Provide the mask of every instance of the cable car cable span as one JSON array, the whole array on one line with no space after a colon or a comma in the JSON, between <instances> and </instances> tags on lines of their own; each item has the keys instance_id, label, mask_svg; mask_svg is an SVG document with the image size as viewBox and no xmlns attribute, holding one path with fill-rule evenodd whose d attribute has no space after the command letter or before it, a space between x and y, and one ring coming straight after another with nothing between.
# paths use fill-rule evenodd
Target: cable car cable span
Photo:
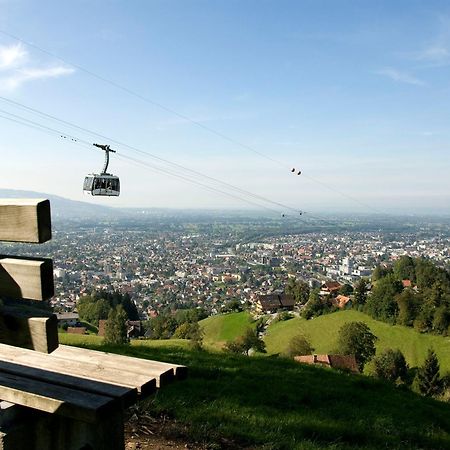
<instances>
[{"instance_id":1,"label":"cable car cable span","mask_svg":"<svg viewBox=\"0 0 450 450\"><path fill-rule=\"evenodd\" d=\"M290 172L292 165L288 165L258 150L206 125L159 102L153 100L127 87L94 72L78 64L68 60L58 55L39 46L10 33L0 29L0 33L50 56L87 74L118 89L123 91L147 103L157 107L167 112L193 124L231 143L254 153L266 159L279 165L284 169L288 168ZM302 172L300 170L298 174Z\"/></svg>"},{"instance_id":2,"label":"cable car cable span","mask_svg":"<svg viewBox=\"0 0 450 450\"><path fill-rule=\"evenodd\" d=\"M303 211L288 205L267 198L263 196L241 188L219 179L179 164L138 148L104 135L64 120L57 117L2 96L0 96L0 100L2 100L20 108L24 109L32 114L36 114L48 119L56 121L81 131L108 141L120 146L128 148L133 151L147 156L158 161L172 166L185 172L189 172L195 175L220 184L241 194L250 196L256 199L293 212L293 213L301 215Z\"/></svg>"},{"instance_id":3,"label":"cable car cable span","mask_svg":"<svg viewBox=\"0 0 450 450\"><path fill-rule=\"evenodd\" d=\"M41 47L4 30L0 30L0 34L15 40L39 51L79 70L93 77L133 96L147 103L157 107L165 111L191 123L233 144L252 152L266 159L279 165L285 169L288 168L290 172L299 175L303 172L264 153L259 151L252 147L239 141L195 120L190 117L145 96L123 85L96 73L78 64L68 60L52 52ZM379 214L384 213L357 199L328 185L325 183L310 176L303 174L304 177L323 187L356 203L371 211Z\"/></svg>"},{"instance_id":4,"label":"cable car cable span","mask_svg":"<svg viewBox=\"0 0 450 450\"><path fill-rule=\"evenodd\" d=\"M280 211L255 202L222 190L212 187L189 178L169 171L160 167L156 167L148 163L136 159L120 153L115 153L120 157L144 166L148 169L173 177L177 178L196 185L216 193L219 193L261 208L262 208L280 215ZM60 130L52 128L24 118L0 109L0 111L9 114L14 117L8 117L0 114L0 118L8 120L48 134L52 136L56 136L64 139L68 139L69 142L83 146L85 148L92 148L92 144L84 140L71 135L69 135ZM306 221L299 219L304 223Z\"/></svg>"}]
</instances>

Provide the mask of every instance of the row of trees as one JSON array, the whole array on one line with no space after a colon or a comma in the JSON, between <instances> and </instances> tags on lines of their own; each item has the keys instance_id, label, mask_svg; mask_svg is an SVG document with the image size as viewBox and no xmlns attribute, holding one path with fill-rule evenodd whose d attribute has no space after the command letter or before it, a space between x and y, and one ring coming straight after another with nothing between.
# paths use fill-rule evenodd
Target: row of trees
<instances>
[{"instance_id":1,"label":"row of trees","mask_svg":"<svg viewBox=\"0 0 450 450\"><path fill-rule=\"evenodd\" d=\"M77 304L77 309L80 319L93 325L98 326L100 320L107 320L110 312L120 306L122 307L126 315L127 320L139 320L139 315L135 304L128 293L122 294L116 291L112 292L100 291L94 291L91 295L87 295L80 298Z\"/></svg>"},{"instance_id":2,"label":"row of trees","mask_svg":"<svg viewBox=\"0 0 450 450\"><path fill-rule=\"evenodd\" d=\"M445 335L449 334L450 320L450 272L436 266L430 261L422 259L415 259L405 256L395 262L393 266L387 267L378 267L374 272L373 276L374 286L363 307L364 311L375 318L392 324L396 323L407 326L412 326L420 332L432 332ZM402 280L411 280L412 287L402 286Z\"/></svg>"},{"instance_id":3,"label":"row of trees","mask_svg":"<svg viewBox=\"0 0 450 450\"><path fill-rule=\"evenodd\" d=\"M172 338L183 339L190 339L194 347L198 348L202 346L203 332L198 322L207 317L206 311L202 309L189 309L185 310L179 310L175 313L168 311L163 312L159 315L143 323L146 330L146 336L152 339L168 339Z\"/></svg>"}]
</instances>

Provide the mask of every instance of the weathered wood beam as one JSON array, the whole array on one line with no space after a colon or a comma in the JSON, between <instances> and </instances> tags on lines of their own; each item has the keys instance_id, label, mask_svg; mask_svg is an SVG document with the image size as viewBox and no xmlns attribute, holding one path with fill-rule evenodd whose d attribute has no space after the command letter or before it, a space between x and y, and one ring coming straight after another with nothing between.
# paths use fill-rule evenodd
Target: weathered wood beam
<instances>
[{"instance_id":1,"label":"weathered wood beam","mask_svg":"<svg viewBox=\"0 0 450 450\"><path fill-rule=\"evenodd\" d=\"M60 415L74 419L89 422L95 422L100 412L103 411L108 415L108 410L117 402L112 398L52 384L21 376L0 371L0 398L12 403L47 412Z\"/></svg>"},{"instance_id":2,"label":"weathered wood beam","mask_svg":"<svg viewBox=\"0 0 450 450\"><path fill-rule=\"evenodd\" d=\"M47 317L33 317L29 312L14 308L4 307L0 313L0 341L1 343L29 349L44 353L50 353L58 347L58 338L57 319L55 314L47 314ZM44 316L46 311L42 311L39 315Z\"/></svg>"},{"instance_id":3,"label":"weathered wood beam","mask_svg":"<svg viewBox=\"0 0 450 450\"><path fill-rule=\"evenodd\" d=\"M0 199L0 241L42 243L51 239L51 219L50 204L49 200L43 199Z\"/></svg>"},{"instance_id":4,"label":"weathered wood beam","mask_svg":"<svg viewBox=\"0 0 450 450\"><path fill-rule=\"evenodd\" d=\"M137 389L133 388L125 387L72 376L50 371L4 361L0 360L0 372L13 374L70 388L114 398L118 399L123 408L130 406L137 401Z\"/></svg>"},{"instance_id":5,"label":"weathered wood beam","mask_svg":"<svg viewBox=\"0 0 450 450\"><path fill-rule=\"evenodd\" d=\"M50 299L54 294L53 263L51 259L37 258L30 258L7 256L0 255L0 296L18 299L25 299L42 301Z\"/></svg>"},{"instance_id":6,"label":"weathered wood beam","mask_svg":"<svg viewBox=\"0 0 450 450\"><path fill-rule=\"evenodd\" d=\"M76 360L68 360L61 358L53 357L52 354L45 354L21 348L15 348L8 345L0 344L0 360L3 361L58 373L115 385L136 389L143 397L154 393L156 386L156 381L153 376L134 373L132 368L125 370L122 368L111 368L98 364L87 363Z\"/></svg>"},{"instance_id":7,"label":"weathered wood beam","mask_svg":"<svg viewBox=\"0 0 450 450\"><path fill-rule=\"evenodd\" d=\"M123 368L127 370L131 370L136 373L154 376L157 378L157 386L161 387L173 378L182 379L186 378L188 370L186 366L167 363L158 361L150 360L121 355L81 348L73 347L65 345L60 345L51 355L68 359L100 364L105 367L117 368L118 369Z\"/></svg>"}]
</instances>

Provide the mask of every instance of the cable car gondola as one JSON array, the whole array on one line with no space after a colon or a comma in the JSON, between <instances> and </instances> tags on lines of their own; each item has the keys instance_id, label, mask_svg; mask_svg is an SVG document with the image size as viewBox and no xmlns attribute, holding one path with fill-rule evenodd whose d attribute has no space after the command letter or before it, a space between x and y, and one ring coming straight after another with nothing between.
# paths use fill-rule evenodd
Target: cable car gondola
<instances>
[{"instance_id":1,"label":"cable car gondola","mask_svg":"<svg viewBox=\"0 0 450 450\"><path fill-rule=\"evenodd\" d=\"M109 153L111 152L115 153L115 150L110 149L110 145L94 144L93 145L105 151L105 163L102 172L99 174L90 174L85 177L83 191L94 196L120 196L120 178L106 172L109 164Z\"/></svg>"}]
</instances>

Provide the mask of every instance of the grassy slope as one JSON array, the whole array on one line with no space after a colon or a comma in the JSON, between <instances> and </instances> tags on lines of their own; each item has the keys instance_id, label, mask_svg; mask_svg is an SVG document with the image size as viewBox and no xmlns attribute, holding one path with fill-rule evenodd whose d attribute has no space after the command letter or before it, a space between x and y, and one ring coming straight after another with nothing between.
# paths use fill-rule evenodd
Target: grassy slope
<instances>
[{"instance_id":1,"label":"grassy slope","mask_svg":"<svg viewBox=\"0 0 450 450\"><path fill-rule=\"evenodd\" d=\"M255 326L251 321L251 317L249 313L244 311L244 312L224 314L209 317L199 322L204 332L204 341L207 346L213 348L221 348L225 342L232 340L241 335L245 332L246 328Z\"/></svg>"},{"instance_id":2,"label":"grassy slope","mask_svg":"<svg viewBox=\"0 0 450 450\"><path fill-rule=\"evenodd\" d=\"M425 358L428 348L433 347L439 358L442 372L450 371L450 338L419 333L411 328L400 326L393 326L374 320L364 313L352 310L348 310L326 315L310 320L306 320L297 318L271 325L265 338L268 352L273 353L283 352L291 338L297 334L302 333L309 337L314 348L317 353L326 353L332 351L336 346L336 341L338 330L344 323L352 321L364 321L378 338L377 351L387 348L398 348L403 352L407 361L412 367L421 365Z\"/></svg>"},{"instance_id":3,"label":"grassy slope","mask_svg":"<svg viewBox=\"0 0 450 450\"><path fill-rule=\"evenodd\" d=\"M149 402L150 414L165 417L166 433L183 436L194 441L207 443L210 449L230 448L265 449L375 449L379 448L440 449L450 448L450 405L423 398L409 391L395 387L365 376L348 375L326 369L301 365L281 358L232 356L221 353L195 352L173 347L120 346L110 347L92 346L97 349L175 363L186 364L190 369L189 379L166 386Z\"/></svg>"}]
</instances>

